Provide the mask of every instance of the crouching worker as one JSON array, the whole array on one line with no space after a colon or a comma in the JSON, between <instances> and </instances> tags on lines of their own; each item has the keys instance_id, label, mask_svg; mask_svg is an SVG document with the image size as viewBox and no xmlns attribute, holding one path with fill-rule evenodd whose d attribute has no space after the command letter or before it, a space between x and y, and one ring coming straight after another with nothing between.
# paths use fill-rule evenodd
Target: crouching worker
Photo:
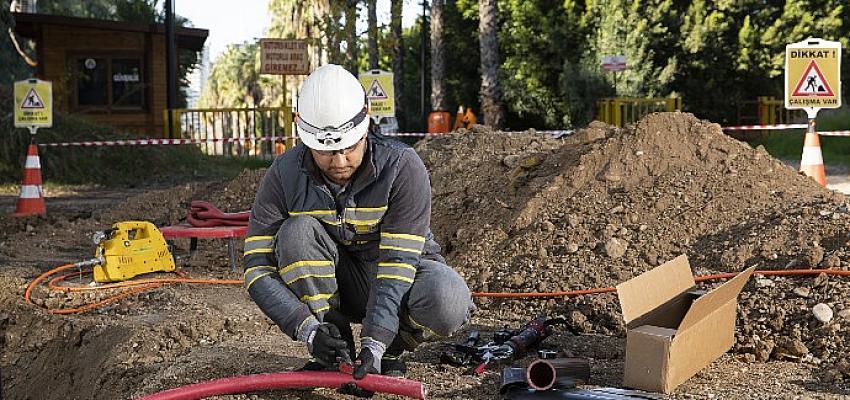
<instances>
[{"instance_id":1,"label":"crouching worker","mask_svg":"<svg viewBox=\"0 0 850 400\"><path fill-rule=\"evenodd\" d=\"M305 343L312 357L304 368L311 370L333 368L340 361L354 360L354 377L360 379L368 373L402 376L407 370L400 356L425 341L449 336L465 323L473 307L469 288L458 274L446 264L430 230L431 197L429 177L422 161L411 147L367 132L370 124L366 95L357 79L338 65L325 65L307 77L300 91L296 128L302 143L278 156L261 181L251 213L244 254L245 284L252 299L289 337ZM362 323L359 352L355 352L352 322Z\"/></svg>"}]
</instances>

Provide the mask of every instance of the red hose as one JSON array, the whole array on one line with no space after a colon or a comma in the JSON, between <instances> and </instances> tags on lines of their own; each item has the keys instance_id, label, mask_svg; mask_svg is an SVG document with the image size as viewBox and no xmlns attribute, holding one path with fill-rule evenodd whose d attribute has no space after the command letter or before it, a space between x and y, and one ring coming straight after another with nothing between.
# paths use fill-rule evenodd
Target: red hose
<instances>
[{"instance_id":1,"label":"red hose","mask_svg":"<svg viewBox=\"0 0 850 400\"><path fill-rule=\"evenodd\" d=\"M355 382L358 387L372 392L399 395L415 399L427 399L427 388L421 382L399 378L370 374L360 380L354 380L352 376L338 372L324 371L296 371L294 372L272 373L238 376L207 381L167 390L139 398L136 400L189 400L200 399L216 395L237 394L264 390L306 388L331 388L335 389L347 383Z\"/></svg>"}]
</instances>

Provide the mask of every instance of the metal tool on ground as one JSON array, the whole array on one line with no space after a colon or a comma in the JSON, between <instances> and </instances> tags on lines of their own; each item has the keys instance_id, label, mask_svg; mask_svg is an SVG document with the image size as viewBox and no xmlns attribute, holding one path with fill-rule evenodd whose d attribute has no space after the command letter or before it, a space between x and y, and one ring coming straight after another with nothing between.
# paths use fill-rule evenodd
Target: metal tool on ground
<instances>
[{"instance_id":1,"label":"metal tool on ground","mask_svg":"<svg viewBox=\"0 0 850 400\"><path fill-rule=\"evenodd\" d=\"M175 270L175 264L174 259L161 233L152 223L145 221L125 221L114 224L111 229L97 232L93 235L93 240L97 246L94 259L89 261L95 265L93 271L95 281L101 283L123 281L139 275L154 272L170 272Z\"/></svg>"},{"instance_id":2,"label":"metal tool on ground","mask_svg":"<svg viewBox=\"0 0 850 400\"><path fill-rule=\"evenodd\" d=\"M544 316L539 316L518 330L512 331L507 327L493 334L493 340L483 345L477 345L480 341L480 332L472 331L466 341L461 344L451 344L452 349L441 354L440 362L446 364L457 366L467 366L476 365L472 374L481 374L491 363L504 361L522 357L535 348L552 333L555 325L566 326L566 322L563 318L548 319ZM567 327L572 333L577 334L574 330Z\"/></svg>"},{"instance_id":3,"label":"metal tool on ground","mask_svg":"<svg viewBox=\"0 0 850 400\"><path fill-rule=\"evenodd\" d=\"M504 395L504 399L509 400L660 400L664 397L645 392L636 390L631 390L615 388L597 388L593 389L571 389L561 390L555 389L543 391L537 391L529 389L514 389L510 390Z\"/></svg>"}]
</instances>

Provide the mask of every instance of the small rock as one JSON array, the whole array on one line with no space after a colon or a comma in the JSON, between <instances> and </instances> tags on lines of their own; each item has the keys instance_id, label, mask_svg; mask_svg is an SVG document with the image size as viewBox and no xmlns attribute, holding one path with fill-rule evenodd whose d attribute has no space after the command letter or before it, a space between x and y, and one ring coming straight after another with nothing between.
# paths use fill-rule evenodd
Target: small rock
<instances>
[{"instance_id":1,"label":"small rock","mask_svg":"<svg viewBox=\"0 0 850 400\"><path fill-rule=\"evenodd\" d=\"M610 215L611 214L615 214L620 213L624 211L624 207L621 205L619 205L609 210Z\"/></svg>"},{"instance_id":2,"label":"small rock","mask_svg":"<svg viewBox=\"0 0 850 400\"><path fill-rule=\"evenodd\" d=\"M577 215L573 214L568 214L567 219L568 223L571 228L576 228L580 223L579 217Z\"/></svg>"},{"instance_id":3,"label":"small rock","mask_svg":"<svg viewBox=\"0 0 850 400\"><path fill-rule=\"evenodd\" d=\"M829 323L833 317L833 311L828 305L823 303L819 303L812 308L812 312L817 320L825 324Z\"/></svg>"},{"instance_id":4,"label":"small rock","mask_svg":"<svg viewBox=\"0 0 850 400\"><path fill-rule=\"evenodd\" d=\"M538 257L544 259L548 257L548 252L545 247L540 247L538 250Z\"/></svg>"},{"instance_id":5,"label":"small rock","mask_svg":"<svg viewBox=\"0 0 850 400\"><path fill-rule=\"evenodd\" d=\"M604 250L607 255L612 258L618 258L622 257L625 253L628 246L628 242L615 238L611 238L604 244Z\"/></svg>"},{"instance_id":6,"label":"small rock","mask_svg":"<svg viewBox=\"0 0 850 400\"><path fill-rule=\"evenodd\" d=\"M828 277L825 273L821 273L815 278L813 283L813 287L820 287L827 283L828 281Z\"/></svg>"},{"instance_id":7,"label":"small rock","mask_svg":"<svg viewBox=\"0 0 850 400\"><path fill-rule=\"evenodd\" d=\"M548 221L544 221L541 223L541 227L544 232L552 232L556 229L555 225L551 222L547 220Z\"/></svg>"},{"instance_id":8,"label":"small rock","mask_svg":"<svg viewBox=\"0 0 850 400\"><path fill-rule=\"evenodd\" d=\"M567 253L572 254L576 253L579 249L579 248L578 244L574 243L569 243L566 245L566 249Z\"/></svg>"},{"instance_id":9,"label":"small rock","mask_svg":"<svg viewBox=\"0 0 850 400\"><path fill-rule=\"evenodd\" d=\"M838 318L844 320L850 320L850 308L846 308L838 312L837 315Z\"/></svg>"},{"instance_id":10,"label":"small rock","mask_svg":"<svg viewBox=\"0 0 850 400\"><path fill-rule=\"evenodd\" d=\"M774 287L775 283L771 279L765 278L758 278L757 280L756 278L755 286L758 288L767 288Z\"/></svg>"},{"instance_id":11,"label":"small rock","mask_svg":"<svg viewBox=\"0 0 850 400\"><path fill-rule=\"evenodd\" d=\"M802 298L809 298L810 296L810 289L806 287L798 287L793 290L793 293L798 296Z\"/></svg>"},{"instance_id":12,"label":"small rock","mask_svg":"<svg viewBox=\"0 0 850 400\"><path fill-rule=\"evenodd\" d=\"M516 167L519 163L520 159L520 155L515 154L512 154L505 156L502 160L503 165L508 166L506 167L512 168Z\"/></svg>"}]
</instances>

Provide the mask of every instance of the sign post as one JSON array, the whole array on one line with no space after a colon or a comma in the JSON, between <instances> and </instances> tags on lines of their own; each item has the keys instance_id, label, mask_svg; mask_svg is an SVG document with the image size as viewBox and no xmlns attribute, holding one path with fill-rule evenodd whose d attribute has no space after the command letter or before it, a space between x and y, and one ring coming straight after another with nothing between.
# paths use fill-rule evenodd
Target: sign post
<instances>
[{"instance_id":1,"label":"sign post","mask_svg":"<svg viewBox=\"0 0 850 400\"><path fill-rule=\"evenodd\" d=\"M369 101L370 113L373 118L377 121L382 117L395 117L394 87L393 74L390 72L379 70L362 71L358 77Z\"/></svg>"},{"instance_id":2,"label":"sign post","mask_svg":"<svg viewBox=\"0 0 850 400\"><path fill-rule=\"evenodd\" d=\"M626 70L627 68L626 55L615 55L613 56L603 56L602 60L602 64L603 70L608 72L612 72L614 77L614 82L615 94L617 89L617 72Z\"/></svg>"},{"instance_id":3,"label":"sign post","mask_svg":"<svg viewBox=\"0 0 850 400\"><path fill-rule=\"evenodd\" d=\"M828 41L817 38L810 38L786 46L785 78L785 109L804 109L808 117L807 131L801 163L801 170L808 175L814 177L820 184L825 185L825 177L820 143L816 127L816 115L821 108L839 108L841 104L841 84L840 75L841 43L836 41Z\"/></svg>"},{"instance_id":4,"label":"sign post","mask_svg":"<svg viewBox=\"0 0 850 400\"><path fill-rule=\"evenodd\" d=\"M34 136L38 128L44 128L51 127L53 119L52 82L35 79L29 79L27 80L15 82L14 87L14 124L16 128L28 128L30 133Z\"/></svg>"}]
</instances>

